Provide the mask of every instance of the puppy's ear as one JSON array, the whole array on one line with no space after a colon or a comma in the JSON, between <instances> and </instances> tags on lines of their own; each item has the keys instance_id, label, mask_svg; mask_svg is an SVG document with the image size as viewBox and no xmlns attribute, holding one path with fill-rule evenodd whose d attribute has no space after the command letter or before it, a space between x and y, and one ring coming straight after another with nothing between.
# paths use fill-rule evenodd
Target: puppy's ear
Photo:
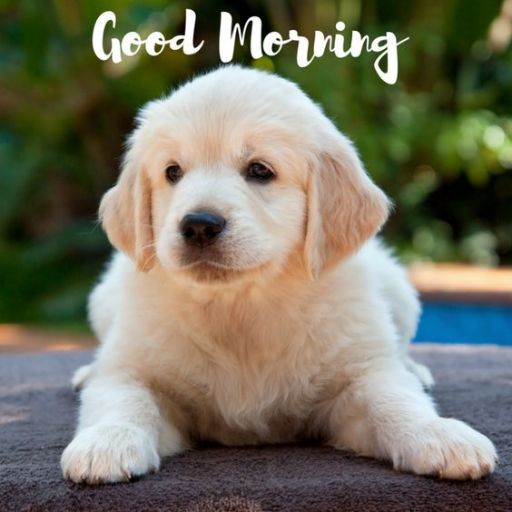
<instances>
[{"instance_id":1,"label":"puppy's ear","mask_svg":"<svg viewBox=\"0 0 512 512\"><path fill-rule=\"evenodd\" d=\"M322 143L322 147L311 166L309 177L307 195L308 208L305 247L305 262L311 276L315 278L324 270L331 268L337 263L357 250L364 242L378 231L387 218L390 204L386 196L371 180L366 173L352 144L332 126Z\"/></svg>"},{"instance_id":2,"label":"puppy's ear","mask_svg":"<svg viewBox=\"0 0 512 512\"><path fill-rule=\"evenodd\" d=\"M106 192L100 204L99 215L110 242L118 249L132 258L136 263L139 270L146 271L150 270L154 264L155 256L154 240L152 222L152 198L150 182L143 168L139 168L131 159L128 153L120 176L116 185Z\"/></svg>"}]
</instances>

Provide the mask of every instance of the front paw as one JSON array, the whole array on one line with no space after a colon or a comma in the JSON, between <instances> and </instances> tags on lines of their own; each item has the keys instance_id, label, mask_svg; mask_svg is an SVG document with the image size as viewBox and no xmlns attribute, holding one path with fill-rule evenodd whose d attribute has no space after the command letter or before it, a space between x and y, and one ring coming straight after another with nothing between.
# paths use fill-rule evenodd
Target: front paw
<instances>
[{"instance_id":1,"label":"front paw","mask_svg":"<svg viewBox=\"0 0 512 512\"><path fill-rule=\"evenodd\" d=\"M403 438L392 455L395 469L403 470L425 475L434 475L441 478L462 480L469 479L477 479L493 472L497 461L497 455L494 445L489 439L461 421L453 419L438 418L432 422Z\"/></svg>"},{"instance_id":2,"label":"front paw","mask_svg":"<svg viewBox=\"0 0 512 512\"><path fill-rule=\"evenodd\" d=\"M61 458L61 466L64 477L75 482L84 482L90 484L96 484L126 481L132 477L144 474L159 468L159 457L156 451L154 444L146 433L138 427L133 425L113 424L102 424L86 428L80 431L64 451Z\"/></svg>"}]
</instances>

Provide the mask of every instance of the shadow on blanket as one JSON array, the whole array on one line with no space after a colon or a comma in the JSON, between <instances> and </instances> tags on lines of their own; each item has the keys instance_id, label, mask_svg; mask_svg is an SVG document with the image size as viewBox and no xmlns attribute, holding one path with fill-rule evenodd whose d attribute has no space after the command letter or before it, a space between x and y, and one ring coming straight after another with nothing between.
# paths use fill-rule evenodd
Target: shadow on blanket
<instances>
[{"instance_id":1,"label":"shadow on blanket","mask_svg":"<svg viewBox=\"0 0 512 512\"><path fill-rule=\"evenodd\" d=\"M90 360L91 352L9 355L0 356L0 511L74 511L119 510L204 512L319 511L472 511L512 511L512 352L511 348L423 345L414 347L415 357L430 366L438 381L434 393L443 414L465 420L490 437L496 444L500 457L499 469L489 478L475 482L450 482L394 472L387 463L358 457L313 444L238 448L206 447L163 461L161 471L131 483L90 488L65 482L61 477L59 465L60 454L72 435L78 402L69 385L70 375L76 367Z\"/></svg>"}]
</instances>

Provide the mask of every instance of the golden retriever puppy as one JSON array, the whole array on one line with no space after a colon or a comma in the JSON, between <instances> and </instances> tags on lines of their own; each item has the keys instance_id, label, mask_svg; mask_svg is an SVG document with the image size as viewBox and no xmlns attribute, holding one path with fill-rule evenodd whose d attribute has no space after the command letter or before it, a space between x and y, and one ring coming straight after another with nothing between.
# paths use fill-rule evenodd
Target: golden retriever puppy
<instances>
[{"instance_id":1,"label":"golden retriever puppy","mask_svg":"<svg viewBox=\"0 0 512 512\"><path fill-rule=\"evenodd\" d=\"M144 106L129 144L119 181L103 198L99 213L111 243L119 250L90 299L90 319L101 344L93 365L79 369L73 383L83 387L77 433L61 457L64 477L93 484L120 481L158 469L161 458L191 448L198 440L213 440L229 445L287 442L315 437L337 448L392 461L395 469L455 479L476 479L493 471L496 461L495 447L486 437L459 420L440 417L424 388L433 384L430 372L407 356L407 345L415 331L420 307L403 269L374 237L388 216L388 199L365 172L353 146L295 84L265 72L229 66L194 79L168 96Z\"/></svg>"}]
</instances>

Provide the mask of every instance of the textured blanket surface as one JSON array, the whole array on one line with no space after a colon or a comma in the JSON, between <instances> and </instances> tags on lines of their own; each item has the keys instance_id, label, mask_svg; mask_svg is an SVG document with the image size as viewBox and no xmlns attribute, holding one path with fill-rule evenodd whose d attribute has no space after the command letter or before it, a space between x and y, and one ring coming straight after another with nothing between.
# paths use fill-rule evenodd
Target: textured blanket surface
<instances>
[{"instance_id":1,"label":"textured blanket surface","mask_svg":"<svg viewBox=\"0 0 512 512\"><path fill-rule=\"evenodd\" d=\"M185 512L338 511L512 511L512 348L427 345L414 347L415 357L430 366L437 380L434 396L443 415L464 419L495 441L501 459L497 470L491 477L475 482L450 482L394 472L388 463L359 457L315 444L231 448L209 446L164 460L160 471L130 483L91 488L62 480L59 465L60 454L72 436L78 402L69 385L69 378L75 368L91 359L91 352L28 354L6 354L0 356L0 511L181 511Z\"/></svg>"}]
</instances>

